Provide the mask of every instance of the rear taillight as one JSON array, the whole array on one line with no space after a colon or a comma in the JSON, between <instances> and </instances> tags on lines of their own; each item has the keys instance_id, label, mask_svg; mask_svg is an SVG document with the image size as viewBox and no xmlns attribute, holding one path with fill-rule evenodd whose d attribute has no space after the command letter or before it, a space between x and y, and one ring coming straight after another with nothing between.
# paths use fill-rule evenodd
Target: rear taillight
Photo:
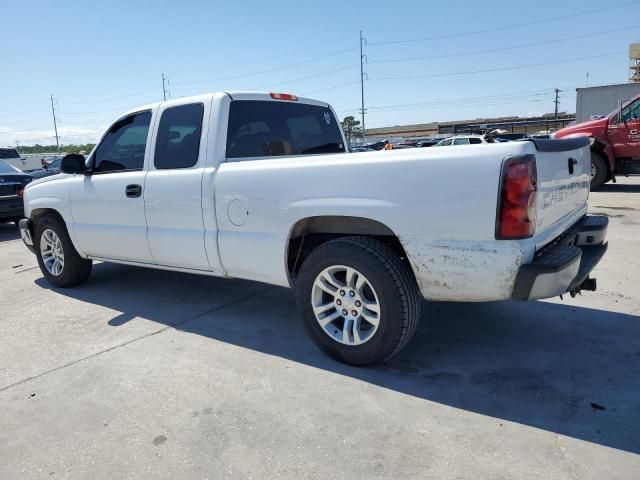
<instances>
[{"instance_id":1,"label":"rear taillight","mask_svg":"<svg viewBox=\"0 0 640 480\"><path fill-rule=\"evenodd\" d=\"M531 237L535 234L537 189L537 173L535 155L528 155L509 157L503 161L496 224L496 239L515 239Z\"/></svg>"},{"instance_id":2,"label":"rear taillight","mask_svg":"<svg viewBox=\"0 0 640 480\"><path fill-rule=\"evenodd\" d=\"M290 94L282 93L270 93L271 98L278 100L297 101L298 101L298 97L294 95Z\"/></svg>"},{"instance_id":3,"label":"rear taillight","mask_svg":"<svg viewBox=\"0 0 640 480\"><path fill-rule=\"evenodd\" d=\"M23 198L24 192L24 188L20 187L17 191L17 196L21 198Z\"/></svg>"}]
</instances>

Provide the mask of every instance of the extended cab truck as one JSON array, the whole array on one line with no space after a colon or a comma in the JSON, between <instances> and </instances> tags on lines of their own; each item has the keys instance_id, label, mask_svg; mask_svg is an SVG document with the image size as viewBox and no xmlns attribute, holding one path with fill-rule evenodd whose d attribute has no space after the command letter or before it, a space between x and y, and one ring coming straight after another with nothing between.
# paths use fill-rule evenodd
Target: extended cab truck
<instances>
[{"instance_id":1,"label":"extended cab truck","mask_svg":"<svg viewBox=\"0 0 640 480\"><path fill-rule=\"evenodd\" d=\"M314 342L330 356L351 364L365 365L383 361L400 351L411 337L419 320L421 299L470 302L544 298L596 287L588 274L606 251L607 218L586 216L589 190L589 148L587 140L532 141L381 152L348 153L335 113L326 103L284 94L232 93L211 94L153 104L128 112L117 120L87 158L71 154L62 160L62 174L33 181L25 191L25 219L19 223L24 242L36 255L43 274L54 287L69 287L87 280L95 260L218 276L244 278L293 288L307 329Z\"/></svg>"},{"instance_id":2,"label":"extended cab truck","mask_svg":"<svg viewBox=\"0 0 640 480\"><path fill-rule=\"evenodd\" d=\"M640 95L638 95L605 117L570 126L557 131L554 135L555 139L585 137L591 139L591 157L592 161L591 180L591 188L596 189L609 180L615 180L615 175L640 174Z\"/></svg>"}]
</instances>

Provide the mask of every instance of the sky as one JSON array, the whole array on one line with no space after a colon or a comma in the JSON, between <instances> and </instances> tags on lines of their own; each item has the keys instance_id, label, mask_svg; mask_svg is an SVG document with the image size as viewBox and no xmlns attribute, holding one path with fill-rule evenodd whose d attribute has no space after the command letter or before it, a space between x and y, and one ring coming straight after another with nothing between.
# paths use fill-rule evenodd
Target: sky
<instances>
[{"instance_id":1,"label":"sky","mask_svg":"<svg viewBox=\"0 0 640 480\"><path fill-rule=\"evenodd\" d=\"M215 91L252 90L284 92L313 97L331 103L341 117L360 114L360 72L359 31L364 32L365 78L366 128L438 121L553 112L554 88L560 88L560 111L575 112L575 88L625 82L628 78L628 44L640 41L640 0L580 0L521 2L423 1L253 1L222 2L213 0L84 2L32 0L0 0L0 146L55 143L50 98L53 94L62 144L95 142L120 113L133 107L163 99L162 73L167 77L169 97L179 97Z\"/></svg>"}]
</instances>

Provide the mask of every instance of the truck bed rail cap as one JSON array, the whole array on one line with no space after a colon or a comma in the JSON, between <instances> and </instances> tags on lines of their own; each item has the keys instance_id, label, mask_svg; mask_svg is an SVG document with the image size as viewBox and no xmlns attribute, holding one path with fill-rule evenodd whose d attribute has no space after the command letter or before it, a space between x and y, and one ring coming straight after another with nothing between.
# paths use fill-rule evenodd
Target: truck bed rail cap
<instances>
[{"instance_id":1,"label":"truck bed rail cap","mask_svg":"<svg viewBox=\"0 0 640 480\"><path fill-rule=\"evenodd\" d=\"M534 143L535 146L538 151L547 152L559 152L579 149L589 145L590 143L589 137L578 137L566 139L553 139L549 140L541 139L522 139L518 141L526 141Z\"/></svg>"}]
</instances>

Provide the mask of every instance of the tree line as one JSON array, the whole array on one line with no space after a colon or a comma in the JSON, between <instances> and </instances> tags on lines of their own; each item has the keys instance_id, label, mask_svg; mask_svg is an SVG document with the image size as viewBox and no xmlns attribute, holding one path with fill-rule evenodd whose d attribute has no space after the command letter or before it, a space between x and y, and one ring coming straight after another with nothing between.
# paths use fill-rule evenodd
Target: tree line
<instances>
[{"instance_id":1,"label":"tree line","mask_svg":"<svg viewBox=\"0 0 640 480\"><path fill-rule=\"evenodd\" d=\"M20 146L18 149L21 154L55 153L57 149L56 145L44 145L37 144L30 146ZM67 153L78 153L83 150L87 154L94 148L95 144L93 143L88 143L86 144L72 144L60 146L60 150Z\"/></svg>"}]
</instances>

